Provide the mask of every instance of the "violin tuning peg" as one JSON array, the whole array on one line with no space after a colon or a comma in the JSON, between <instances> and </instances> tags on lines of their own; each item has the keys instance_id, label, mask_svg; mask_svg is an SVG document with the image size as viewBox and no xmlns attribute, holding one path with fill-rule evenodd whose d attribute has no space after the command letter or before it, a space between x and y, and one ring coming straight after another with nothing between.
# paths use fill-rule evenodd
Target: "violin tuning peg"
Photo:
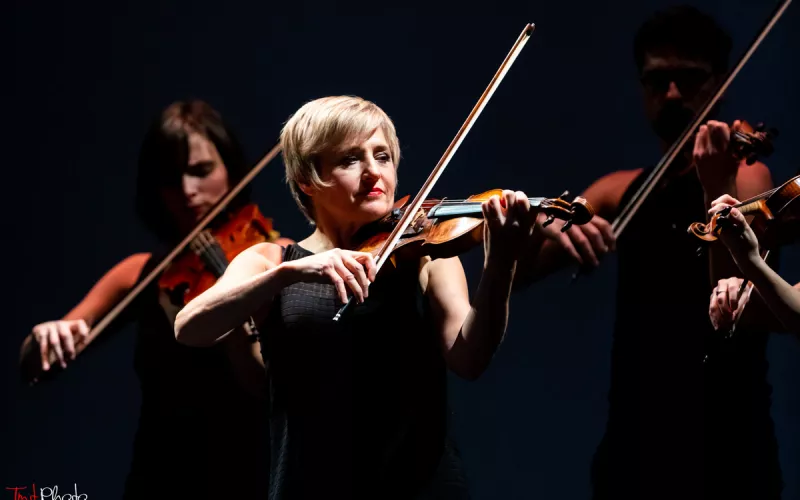
<instances>
[{"instance_id":1,"label":"violin tuning peg","mask_svg":"<svg viewBox=\"0 0 800 500\"><path fill-rule=\"evenodd\" d=\"M567 220L561 230L561 232L566 232L573 224L572 220Z\"/></svg>"},{"instance_id":2,"label":"violin tuning peg","mask_svg":"<svg viewBox=\"0 0 800 500\"><path fill-rule=\"evenodd\" d=\"M549 215L543 223L543 227L547 227L548 226L554 222L555 218L553 215Z\"/></svg>"},{"instance_id":3,"label":"violin tuning peg","mask_svg":"<svg viewBox=\"0 0 800 500\"><path fill-rule=\"evenodd\" d=\"M566 190L559 196L559 198L564 199L568 197L569 196L569 192L570 191Z\"/></svg>"},{"instance_id":4,"label":"violin tuning peg","mask_svg":"<svg viewBox=\"0 0 800 500\"><path fill-rule=\"evenodd\" d=\"M754 130L758 132L764 132L765 128L765 124L762 122L758 122L755 127Z\"/></svg>"}]
</instances>

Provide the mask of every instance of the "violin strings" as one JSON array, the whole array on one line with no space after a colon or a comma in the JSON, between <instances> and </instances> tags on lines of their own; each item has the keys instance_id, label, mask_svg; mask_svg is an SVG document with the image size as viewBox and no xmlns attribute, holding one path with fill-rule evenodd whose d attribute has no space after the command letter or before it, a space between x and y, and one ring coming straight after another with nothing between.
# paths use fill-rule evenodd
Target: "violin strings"
<instances>
[{"instance_id":1,"label":"violin strings","mask_svg":"<svg viewBox=\"0 0 800 500\"><path fill-rule=\"evenodd\" d=\"M454 200L446 199L439 202L435 202L435 205L448 205L452 204L469 205L479 205L483 203L483 201L463 200ZM545 198L528 198L529 202L539 203Z\"/></svg>"},{"instance_id":2,"label":"violin strings","mask_svg":"<svg viewBox=\"0 0 800 500\"><path fill-rule=\"evenodd\" d=\"M737 205L735 205L736 208L757 201L761 200L773 194L779 190L781 186L779 186L758 195L747 200L742 201Z\"/></svg>"},{"instance_id":3,"label":"violin strings","mask_svg":"<svg viewBox=\"0 0 800 500\"><path fill-rule=\"evenodd\" d=\"M204 238L209 250L209 254L214 260L217 277L220 277L224 272L227 267L226 259L216 239L208 233L205 233Z\"/></svg>"},{"instance_id":4,"label":"violin strings","mask_svg":"<svg viewBox=\"0 0 800 500\"><path fill-rule=\"evenodd\" d=\"M210 246L213 250L215 254L220 265L220 277L227 267L229 263L225 254L218 241L209 234L208 237Z\"/></svg>"},{"instance_id":5,"label":"violin strings","mask_svg":"<svg viewBox=\"0 0 800 500\"><path fill-rule=\"evenodd\" d=\"M201 250L201 256L212 269L218 277L223 273L225 268L221 263L217 254L213 250L213 244L209 240L214 240L205 230L204 232L199 233L196 240L198 245Z\"/></svg>"}]
</instances>

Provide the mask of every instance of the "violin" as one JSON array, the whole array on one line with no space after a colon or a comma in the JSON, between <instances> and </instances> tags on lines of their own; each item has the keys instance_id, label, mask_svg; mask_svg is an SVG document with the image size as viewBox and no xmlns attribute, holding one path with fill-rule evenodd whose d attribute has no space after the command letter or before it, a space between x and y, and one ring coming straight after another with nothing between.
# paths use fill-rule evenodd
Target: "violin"
<instances>
[{"instance_id":1,"label":"violin","mask_svg":"<svg viewBox=\"0 0 800 500\"><path fill-rule=\"evenodd\" d=\"M410 203L406 197L398 201L392 211L380 222L371 227L371 232L362 233L363 242L360 246L361 251L368 251L375 256L376 271L380 271L387 260L396 261L395 250L400 249L401 253L416 248L439 255L449 255L455 250L471 246L482 233L477 230L482 224L480 202L500 192L490 191L452 205L444 200L438 201L426 199L430 192L512 65L530 38L535 27L533 23L527 23L488 85L423 185ZM574 207L561 199L548 202L548 207L570 207L569 217L584 214L578 206L583 206L580 202ZM354 295L338 310L332 320L338 322L354 302ZM559 212L552 208L547 222L551 223ZM468 215L448 215L447 208L453 208L454 212ZM545 201L533 199L536 204ZM458 220L465 217L472 220Z\"/></svg>"},{"instance_id":2,"label":"violin","mask_svg":"<svg viewBox=\"0 0 800 500\"><path fill-rule=\"evenodd\" d=\"M172 304L181 307L208 289L221 277L231 260L244 250L258 243L276 241L281 235L273 229L272 220L263 216L256 204L249 204L228 215L228 220L213 230L206 229L200 232L189 244L191 251L183 253L170 264L161 276L158 282L159 289L168 296Z\"/></svg>"},{"instance_id":3,"label":"violin","mask_svg":"<svg viewBox=\"0 0 800 500\"><path fill-rule=\"evenodd\" d=\"M762 248L769 249L793 242L797 235L798 207L794 202L800 197L800 176L796 176L778 187L715 213L708 223L695 222L691 224L687 230L691 234L706 242L712 242L718 239L718 235L730 213L731 209L735 207L745 216L754 216L749 223L757 237Z\"/></svg>"},{"instance_id":4,"label":"violin","mask_svg":"<svg viewBox=\"0 0 800 500\"><path fill-rule=\"evenodd\" d=\"M494 189L470 197L465 200L431 199L425 200L418 211L411 217L412 221L403 232L401 238L394 248L392 258L415 259L425 255L435 259L453 257L469 250L483 241L483 215L481 204L495 195L502 196L502 190ZM582 225L592 220L595 212L588 201L578 196L571 203L561 198L568 195L566 192L557 198L529 198L528 200L534 210L547 214L546 226L556 219L566 220L562 232L574 224ZM384 245L393 229L409 210L409 195L396 202L390 213L381 219L362 227L353 237L358 243L357 250L375 255Z\"/></svg>"},{"instance_id":5,"label":"violin","mask_svg":"<svg viewBox=\"0 0 800 500\"><path fill-rule=\"evenodd\" d=\"M787 9L792 0L782 0L736 64L698 112L693 120L686 128L678 139L669 149L632 197L630 202L620 211L619 216L612 222L613 237L618 238L647 198L659 184L661 179L689 140L694 137L697 130L741 70ZM746 158L748 164L752 164L759 153L769 155L773 150L768 140L777 135L775 131L764 133L763 124L754 129L744 122L742 130L731 135L732 153Z\"/></svg>"},{"instance_id":6,"label":"violin","mask_svg":"<svg viewBox=\"0 0 800 500\"><path fill-rule=\"evenodd\" d=\"M104 330L152 283L169 267L169 275L158 280L159 289L168 292L171 302L182 308L190 297L199 294L221 275L230 260L249 245L277 238L279 234L273 230L271 220L262 216L255 205L247 205L229 216L228 221L215 230L208 229L226 208L256 175L281 152L280 144L273 147L240 181L223 196L182 240L107 313L91 328L85 340L75 346L76 355L81 354L90 343ZM36 383L46 375L50 376L60 368L55 354L50 354L51 369L45 373L41 371L41 364L29 353L38 347L29 335L23 343L20 358L30 360L20 366L22 377L31 385ZM256 332L254 321L250 318L243 326L248 333ZM184 251L188 248L193 248L197 261L191 255L185 256Z\"/></svg>"}]
</instances>

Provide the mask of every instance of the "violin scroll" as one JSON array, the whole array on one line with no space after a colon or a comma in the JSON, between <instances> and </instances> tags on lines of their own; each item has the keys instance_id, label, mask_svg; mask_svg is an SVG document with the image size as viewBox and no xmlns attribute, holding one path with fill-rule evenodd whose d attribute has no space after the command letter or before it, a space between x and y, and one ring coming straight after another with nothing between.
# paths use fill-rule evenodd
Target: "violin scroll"
<instances>
[{"instance_id":1,"label":"violin scroll","mask_svg":"<svg viewBox=\"0 0 800 500\"><path fill-rule=\"evenodd\" d=\"M712 242L717 240L720 231L724 226L725 221L727 220L732 207L727 207L719 212L714 214L708 223L695 222L691 224L687 230L687 232L706 242Z\"/></svg>"},{"instance_id":2,"label":"violin scroll","mask_svg":"<svg viewBox=\"0 0 800 500\"><path fill-rule=\"evenodd\" d=\"M594 215L594 210L586 199L582 197L576 197L571 204L563 199L569 196L569 191L564 191L558 198L550 199L544 199L540 205L541 211L548 215L542 226L546 227L554 222L557 217L566 221L561 230L563 232L567 231L573 224L583 225L591 221Z\"/></svg>"},{"instance_id":3,"label":"violin scroll","mask_svg":"<svg viewBox=\"0 0 800 500\"><path fill-rule=\"evenodd\" d=\"M759 157L768 157L773 153L774 149L772 142L779 134L778 130L774 128L766 129L764 122L759 122L754 129L747 121L741 121L741 127L731 135L731 148L734 155L738 158L744 158L747 165L753 165Z\"/></svg>"}]
</instances>

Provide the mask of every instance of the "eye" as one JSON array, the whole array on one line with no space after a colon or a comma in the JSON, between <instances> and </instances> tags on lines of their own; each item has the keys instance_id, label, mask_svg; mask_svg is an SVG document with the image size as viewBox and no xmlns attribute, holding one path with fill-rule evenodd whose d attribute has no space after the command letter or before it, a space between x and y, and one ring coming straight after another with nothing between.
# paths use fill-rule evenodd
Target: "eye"
<instances>
[{"instance_id":1,"label":"eye","mask_svg":"<svg viewBox=\"0 0 800 500\"><path fill-rule=\"evenodd\" d=\"M212 162L203 162L197 164L188 166L186 170L187 174L194 177L198 177L202 178L207 176L216 168L216 164Z\"/></svg>"},{"instance_id":2,"label":"eye","mask_svg":"<svg viewBox=\"0 0 800 500\"><path fill-rule=\"evenodd\" d=\"M387 162L391 161L391 156L387 153L384 152L376 154L376 158L377 160L383 162Z\"/></svg>"},{"instance_id":3,"label":"eye","mask_svg":"<svg viewBox=\"0 0 800 500\"><path fill-rule=\"evenodd\" d=\"M359 160L356 156L352 155L348 155L344 157L343 157L341 161L340 162L341 165L352 165L358 162Z\"/></svg>"}]
</instances>

